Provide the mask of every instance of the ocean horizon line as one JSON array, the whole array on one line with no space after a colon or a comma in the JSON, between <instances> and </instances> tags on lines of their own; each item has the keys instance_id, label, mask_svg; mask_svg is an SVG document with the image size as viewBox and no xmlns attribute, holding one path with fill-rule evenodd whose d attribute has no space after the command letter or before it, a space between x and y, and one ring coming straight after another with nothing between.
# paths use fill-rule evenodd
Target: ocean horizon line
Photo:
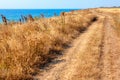
<instances>
[{"instance_id":1,"label":"ocean horizon line","mask_svg":"<svg viewBox=\"0 0 120 80\"><path fill-rule=\"evenodd\" d=\"M73 10L81 10L79 9L0 9L0 16L2 14L3 15L10 21L19 21L21 19L21 15L28 16L29 14L33 16L31 17L40 17L41 14L43 14L45 18L49 18L54 16L55 13L58 17L59 16L61 12L69 12ZM0 17L0 24L2 21L2 17Z\"/></svg>"}]
</instances>

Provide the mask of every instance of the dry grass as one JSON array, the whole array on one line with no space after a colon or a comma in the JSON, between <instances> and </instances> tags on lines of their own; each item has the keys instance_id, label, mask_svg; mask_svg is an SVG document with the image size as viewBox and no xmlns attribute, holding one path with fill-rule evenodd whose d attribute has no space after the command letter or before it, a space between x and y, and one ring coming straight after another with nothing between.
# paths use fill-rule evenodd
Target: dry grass
<instances>
[{"instance_id":1,"label":"dry grass","mask_svg":"<svg viewBox=\"0 0 120 80\"><path fill-rule=\"evenodd\" d=\"M32 75L36 74L39 68L50 61L50 60L55 58L57 54L61 54L59 53L64 50L66 44L67 46L76 36L84 31L90 24L95 16L86 10L86 11L74 15L70 14L67 14L64 16L55 17L48 19L43 18L33 22L29 23L21 24L23 25L18 24L5 26L1 25L0 30L0 73L0 80L24 80L28 79L28 80L32 79Z\"/></svg>"},{"instance_id":2,"label":"dry grass","mask_svg":"<svg viewBox=\"0 0 120 80\"><path fill-rule=\"evenodd\" d=\"M120 34L120 8L97 8L96 11L102 14L102 15L107 17L108 16L112 19L109 19L113 21L111 21L112 23L112 28L113 26L114 30L115 28L118 33L119 36ZM94 10L94 9L93 8L93 10Z\"/></svg>"},{"instance_id":3,"label":"dry grass","mask_svg":"<svg viewBox=\"0 0 120 80\"><path fill-rule=\"evenodd\" d=\"M120 12L118 13L116 13L112 14L114 13L111 14L114 21L114 27L116 30L119 36L120 36Z\"/></svg>"}]
</instances>

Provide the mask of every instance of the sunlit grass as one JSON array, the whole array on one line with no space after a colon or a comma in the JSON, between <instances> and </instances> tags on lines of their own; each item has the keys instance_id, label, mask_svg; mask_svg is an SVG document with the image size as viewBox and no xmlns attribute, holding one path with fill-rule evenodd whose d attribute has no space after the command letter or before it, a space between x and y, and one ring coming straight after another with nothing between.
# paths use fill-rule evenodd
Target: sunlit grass
<instances>
[{"instance_id":1,"label":"sunlit grass","mask_svg":"<svg viewBox=\"0 0 120 80\"><path fill-rule=\"evenodd\" d=\"M76 37L85 30L87 29L87 28L90 24L92 20L95 16L90 13L86 9L86 11L76 14L76 12L73 16L73 13L66 13L66 15L58 17L54 17L49 19L41 18L43 19L37 19L37 20L33 22L29 22L22 24L10 24L6 26L2 25L0 27L0 70L0 79L13 80L19 80L28 79L32 79L32 75L37 73L38 69L48 62L56 57L56 55L60 54L60 52L64 50L65 46L66 45L67 45Z\"/></svg>"}]
</instances>

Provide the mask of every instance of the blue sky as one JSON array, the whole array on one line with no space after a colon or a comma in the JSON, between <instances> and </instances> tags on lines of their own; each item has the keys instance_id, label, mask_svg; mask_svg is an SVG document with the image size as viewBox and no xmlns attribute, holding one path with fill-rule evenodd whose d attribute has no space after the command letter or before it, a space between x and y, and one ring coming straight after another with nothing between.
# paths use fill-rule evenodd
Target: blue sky
<instances>
[{"instance_id":1,"label":"blue sky","mask_svg":"<svg viewBox=\"0 0 120 80\"><path fill-rule=\"evenodd\" d=\"M19 9L17 8L22 9L49 9L53 8L55 9L62 8L60 9L65 8L83 8L81 9L86 8L92 8L104 6L105 7L116 6L120 6L120 0L0 0L0 9Z\"/></svg>"}]
</instances>

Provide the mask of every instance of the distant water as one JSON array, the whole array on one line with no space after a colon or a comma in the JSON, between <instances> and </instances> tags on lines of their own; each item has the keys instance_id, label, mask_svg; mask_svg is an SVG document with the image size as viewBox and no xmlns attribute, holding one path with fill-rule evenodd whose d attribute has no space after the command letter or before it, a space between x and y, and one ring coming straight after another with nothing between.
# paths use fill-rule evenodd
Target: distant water
<instances>
[{"instance_id":1,"label":"distant water","mask_svg":"<svg viewBox=\"0 0 120 80\"><path fill-rule=\"evenodd\" d=\"M76 9L0 9L0 16L2 13L5 17L6 15L6 18L10 21L19 21L20 17L21 19L21 15L22 15L26 16L30 14L34 17L40 17L40 14L45 14L43 15L47 18L54 16L54 14L60 15L61 12L68 12L72 10L78 10ZM0 17L0 24L2 22L1 15Z\"/></svg>"}]
</instances>

